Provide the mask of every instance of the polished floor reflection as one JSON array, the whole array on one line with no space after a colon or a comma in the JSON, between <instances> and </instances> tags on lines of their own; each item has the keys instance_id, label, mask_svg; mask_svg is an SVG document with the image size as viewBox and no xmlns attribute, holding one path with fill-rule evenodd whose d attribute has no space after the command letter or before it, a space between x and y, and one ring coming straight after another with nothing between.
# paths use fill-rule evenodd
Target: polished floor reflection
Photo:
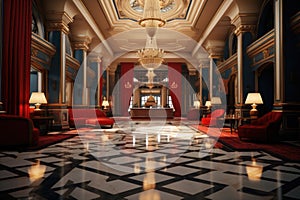
<instances>
[{"instance_id":1,"label":"polished floor reflection","mask_svg":"<svg viewBox=\"0 0 300 200\"><path fill-rule=\"evenodd\" d=\"M300 199L300 163L287 162L262 151L240 152L233 151L228 147L221 145L215 140L183 123L169 122L163 125L145 122L131 122L131 124L124 123L112 129L82 129L77 136L38 151L26 152L0 151L0 199L129 199L173 200L181 199Z\"/></svg>"}]
</instances>

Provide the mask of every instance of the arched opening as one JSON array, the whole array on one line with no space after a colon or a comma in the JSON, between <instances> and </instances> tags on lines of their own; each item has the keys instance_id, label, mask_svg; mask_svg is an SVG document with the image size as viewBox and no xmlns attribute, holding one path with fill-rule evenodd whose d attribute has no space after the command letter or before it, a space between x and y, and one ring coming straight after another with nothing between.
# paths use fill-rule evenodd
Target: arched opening
<instances>
[{"instance_id":1,"label":"arched opening","mask_svg":"<svg viewBox=\"0 0 300 200\"><path fill-rule=\"evenodd\" d=\"M235 90L236 76L235 74L231 76L228 82L228 86L227 103L227 113L232 114L234 114L235 104L235 97L236 95Z\"/></svg>"},{"instance_id":2,"label":"arched opening","mask_svg":"<svg viewBox=\"0 0 300 200\"><path fill-rule=\"evenodd\" d=\"M258 92L260 92L263 100L263 105L258 109L260 109L260 113L261 115L271 111L273 109L274 99L274 67L273 63L266 63L265 65L261 66L258 72Z\"/></svg>"},{"instance_id":3,"label":"arched opening","mask_svg":"<svg viewBox=\"0 0 300 200\"><path fill-rule=\"evenodd\" d=\"M261 14L258 23L257 34L257 38L259 38L261 37L270 31L274 28L274 9L273 0L268 0L265 4L265 5L261 11Z\"/></svg>"}]
</instances>

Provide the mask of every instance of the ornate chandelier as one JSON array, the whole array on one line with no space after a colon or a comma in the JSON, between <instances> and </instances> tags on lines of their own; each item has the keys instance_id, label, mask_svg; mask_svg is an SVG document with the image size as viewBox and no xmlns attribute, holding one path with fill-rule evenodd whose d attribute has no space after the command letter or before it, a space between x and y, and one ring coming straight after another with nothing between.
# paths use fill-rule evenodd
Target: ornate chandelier
<instances>
[{"instance_id":1,"label":"ornate chandelier","mask_svg":"<svg viewBox=\"0 0 300 200\"><path fill-rule=\"evenodd\" d=\"M144 5L143 18L139 20L139 25L146 28L146 31L149 37L152 38L155 36L156 32L158 27L161 27L165 25L165 20L161 19L160 2L159 0L145 0L144 3Z\"/></svg>"},{"instance_id":2,"label":"ornate chandelier","mask_svg":"<svg viewBox=\"0 0 300 200\"><path fill-rule=\"evenodd\" d=\"M163 61L164 51L163 49L157 48L156 42L155 38L152 38L150 42L155 44L153 45L146 45L146 47L142 49L138 50L137 54L139 58L139 63L145 68L151 70L153 70L157 68L161 65Z\"/></svg>"},{"instance_id":3,"label":"ornate chandelier","mask_svg":"<svg viewBox=\"0 0 300 200\"><path fill-rule=\"evenodd\" d=\"M139 20L139 23L141 26L146 28L147 38L146 47L138 51L137 54L139 58L139 60L138 60L143 67L149 70L153 70L159 67L162 63L163 62L164 50L157 48L156 37L155 37L157 30L158 27L161 27L165 25L165 20L161 19L160 2L159 0L145 0L144 2L144 6L143 19Z\"/></svg>"}]
</instances>

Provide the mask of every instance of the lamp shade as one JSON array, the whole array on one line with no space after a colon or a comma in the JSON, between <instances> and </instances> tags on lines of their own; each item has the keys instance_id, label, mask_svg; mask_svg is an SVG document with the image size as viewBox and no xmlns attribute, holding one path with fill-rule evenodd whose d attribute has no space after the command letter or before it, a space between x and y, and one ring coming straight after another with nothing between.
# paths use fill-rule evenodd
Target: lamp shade
<instances>
[{"instance_id":1,"label":"lamp shade","mask_svg":"<svg viewBox=\"0 0 300 200\"><path fill-rule=\"evenodd\" d=\"M37 103L41 104L43 103L47 103L46 97L45 96L43 92L32 92L29 102L30 103L35 103L33 104Z\"/></svg>"},{"instance_id":2,"label":"lamp shade","mask_svg":"<svg viewBox=\"0 0 300 200\"><path fill-rule=\"evenodd\" d=\"M258 110L256 108L257 104L263 104L263 103L260 93L248 93L245 103L246 104L251 104L252 108L250 111L250 116L254 118L256 118L258 114Z\"/></svg>"},{"instance_id":3,"label":"lamp shade","mask_svg":"<svg viewBox=\"0 0 300 200\"><path fill-rule=\"evenodd\" d=\"M205 105L206 107L210 107L211 105L211 101L206 101Z\"/></svg>"},{"instance_id":4,"label":"lamp shade","mask_svg":"<svg viewBox=\"0 0 300 200\"><path fill-rule=\"evenodd\" d=\"M220 97L212 97L211 100L211 104L214 105L218 104L222 104Z\"/></svg>"},{"instance_id":5,"label":"lamp shade","mask_svg":"<svg viewBox=\"0 0 300 200\"><path fill-rule=\"evenodd\" d=\"M106 100L105 99L102 103L102 106L107 107L105 106L109 106L109 102Z\"/></svg>"},{"instance_id":6,"label":"lamp shade","mask_svg":"<svg viewBox=\"0 0 300 200\"><path fill-rule=\"evenodd\" d=\"M200 106L200 102L201 101L195 100L193 104L195 108L199 108Z\"/></svg>"},{"instance_id":7,"label":"lamp shade","mask_svg":"<svg viewBox=\"0 0 300 200\"><path fill-rule=\"evenodd\" d=\"M46 97L45 96L43 92L32 92L29 102L30 103L34 103L36 108L34 109L37 111L41 109L39 108L42 103L47 103Z\"/></svg>"},{"instance_id":8,"label":"lamp shade","mask_svg":"<svg viewBox=\"0 0 300 200\"><path fill-rule=\"evenodd\" d=\"M261 97L260 93L248 93L245 103L246 104L263 104L263 101Z\"/></svg>"}]
</instances>

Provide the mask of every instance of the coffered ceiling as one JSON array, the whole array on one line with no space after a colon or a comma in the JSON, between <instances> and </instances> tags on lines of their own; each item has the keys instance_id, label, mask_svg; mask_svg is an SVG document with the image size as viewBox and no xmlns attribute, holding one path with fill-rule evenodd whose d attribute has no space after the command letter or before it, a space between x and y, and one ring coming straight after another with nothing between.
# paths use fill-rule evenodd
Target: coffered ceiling
<instances>
[{"instance_id":1,"label":"coffered ceiling","mask_svg":"<svg viewBox=\"0 0 300 200\"><path fill-rule=\"evenodd\" d=\"M70 30L70 35L71 40L75 40L83 36L89 38L89 52L95 53L99 55L104 59L109 58L106 64L109 65L122 61L137 62L137 58L136 51L146 45L146 33L144 29L138 25L138 20L142 18L144 0L45 0L41 0L41 3L46 13L62 11L66 12L74 20L69 24ZM242 2L245 0L160 0L161 4L165 4L162 8L162 18L167 22L165 26L159 29L156 37L158 46L166 51L165 61L184 61L192 65L195 58L195 65L199 65L199 60L207 59L208 55L201 46L210 45L224 46L224 41L227 36L229 31L234 28L228 15L230 10L235 11L234 2L237 1ZM260 0L249 0L252 2L257 2Z\"/></svg>"}]
</instances>

